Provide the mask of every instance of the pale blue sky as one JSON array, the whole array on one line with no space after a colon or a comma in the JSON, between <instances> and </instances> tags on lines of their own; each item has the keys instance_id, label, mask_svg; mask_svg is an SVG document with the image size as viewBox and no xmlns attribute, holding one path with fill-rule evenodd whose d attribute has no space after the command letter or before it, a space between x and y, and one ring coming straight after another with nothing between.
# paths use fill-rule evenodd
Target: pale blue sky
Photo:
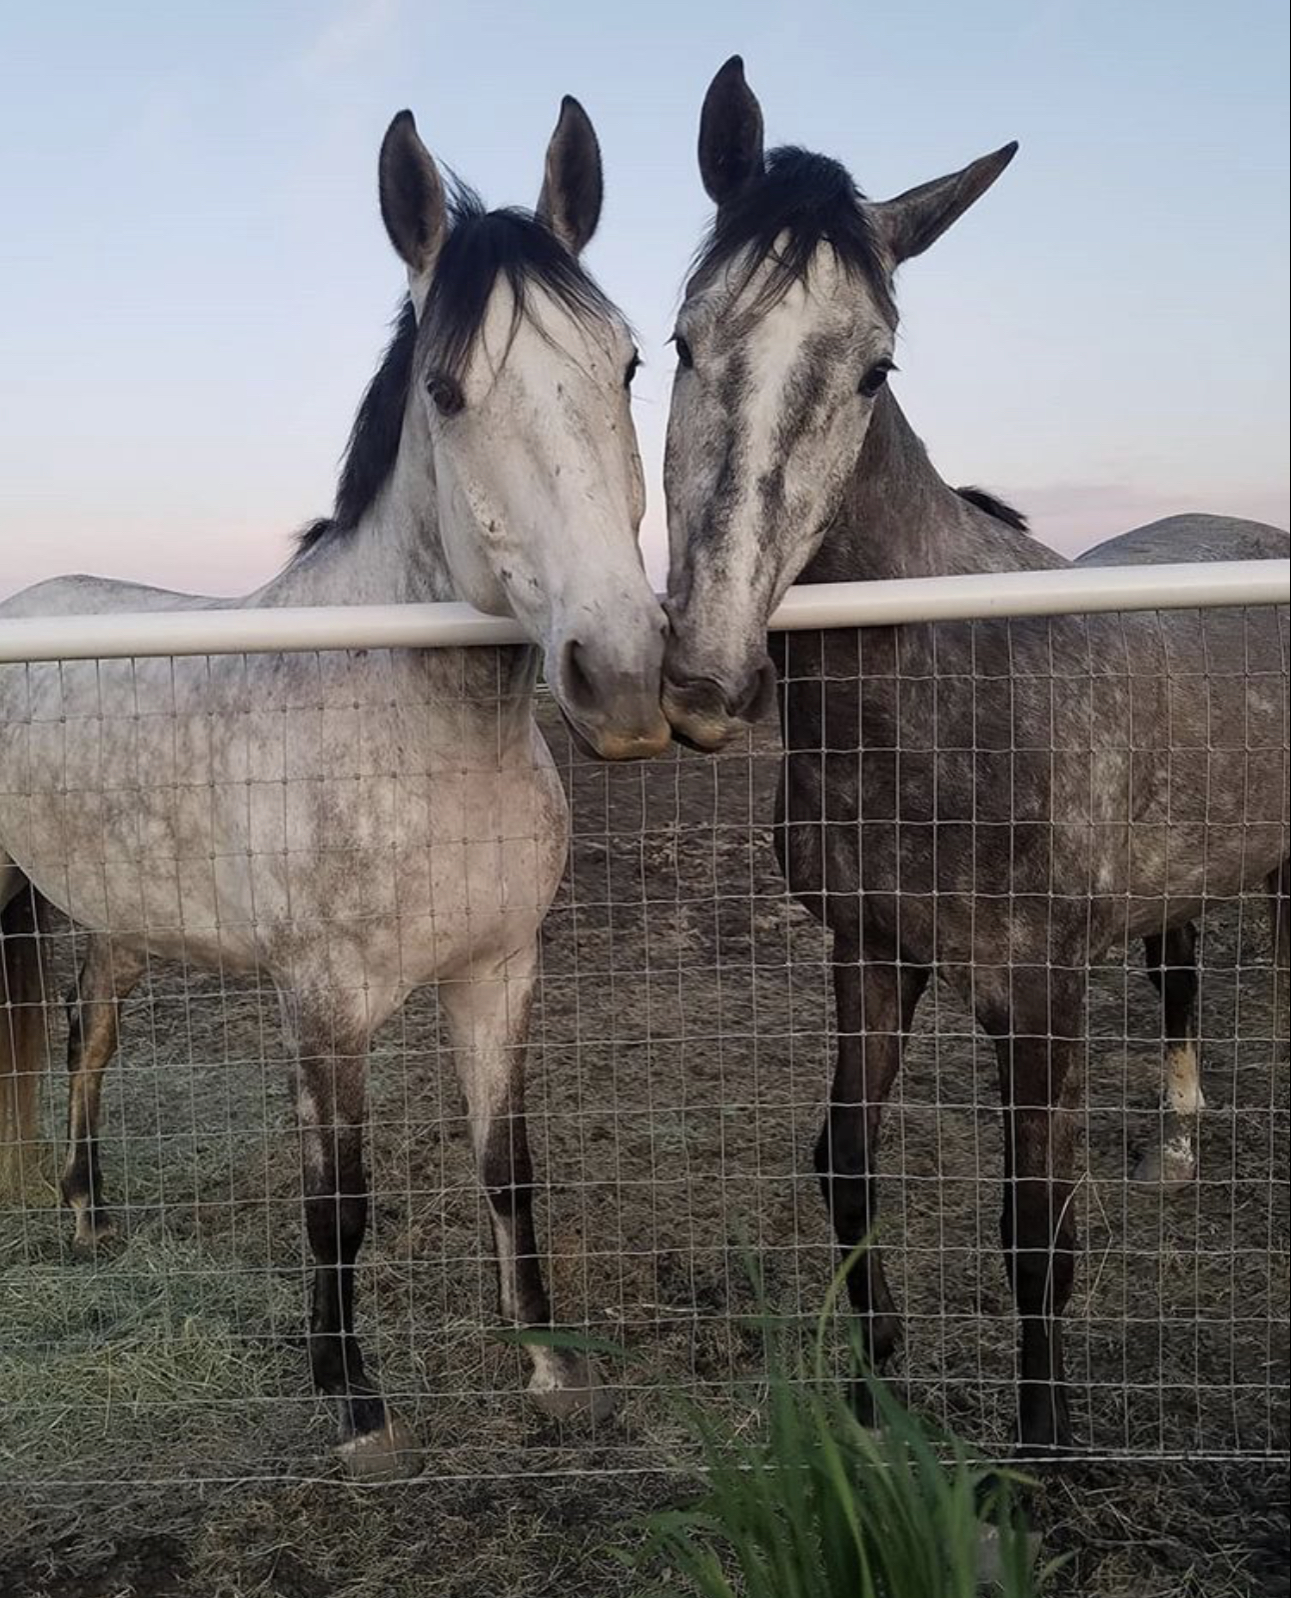
<instances>
[{"instance_id":1,"label":"pale blue sky","mask_svg":"<svg viewBox=\"0 0 1291 1598\"><path fill-rule=\"evenodd\" d=\"M657 571L664 515L658 480L671 362L664 347L685 262L709 213L693 160L698 109L708 78L730 52L742 52L773 142L800 142L842 158L868 193L881 197L951 169L1015 136L1022 152L995 190L902 279L901 399L946 476L988 484L1031 510L1040 532L1070 549L1175 508L1215 509L1288 520L1288 35L1284 0L841 0L459 3L406 0L224 0L218 5L0 2L0 592L63 570L89 570L226 593L250 589L282 563L292 528L329 507L336 459L402 284L376 211L375 156L389 116L410 105L429 146L495 203L532 203L561 93L582 98L603 141L608 204L588 262L640 331L646 360L635 406L652 498L645 531Z\"/></svg>"}]
</instances>

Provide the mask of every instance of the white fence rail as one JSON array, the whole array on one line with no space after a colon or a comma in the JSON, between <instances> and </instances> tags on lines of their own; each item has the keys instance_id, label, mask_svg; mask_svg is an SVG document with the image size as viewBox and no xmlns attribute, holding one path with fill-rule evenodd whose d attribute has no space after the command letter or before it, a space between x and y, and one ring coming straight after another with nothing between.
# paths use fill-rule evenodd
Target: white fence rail
<instances>
[{"instance_id":1,"label":"white fence rail","mask_svg":"<svg viewBox=\"0 0 1291 1598\"><path fill-rule=\"evenodd\" d=\"M771 631L795 631L915 622L1287 603L1291 595L1291 566L1277 559L1110 568L1084 567L852 583L800 585L791 590L771 620ZM459 601L434 604L160 611L79 616L0 618L0 662L369 648L417 648L516 644L525 639L514 619L488 616Z\"/></svg>"}]
</instances>

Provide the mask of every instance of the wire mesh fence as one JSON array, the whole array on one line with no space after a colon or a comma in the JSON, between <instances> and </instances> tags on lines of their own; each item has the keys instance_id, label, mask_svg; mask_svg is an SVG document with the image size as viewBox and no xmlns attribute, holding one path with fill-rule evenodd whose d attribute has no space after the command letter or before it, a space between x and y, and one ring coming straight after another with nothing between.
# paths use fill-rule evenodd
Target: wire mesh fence
<instances>
[{"instance_id":1,"label":"wire mesh fence","mask_svg":"<svg viewBox=\"0 0 1291 1598\"><path fill-rule=\"evenodd\" d=\"M646 765L608 766L585 759L541 696L536 711L572 809L570 860L543 926L526 1077L539 1238L557 1322L589 1340L616 1412L558 1422L531 1408L526 1354L501 1331L490 1216L459 1080L474 1056L445 1026L444 989L420 984L375 1032L367 1076L368 1227L357 1269L358 1330L386 1398L418 1434L429 1474L446 1477L672 1470L687 1455L678 1392L756 1420L764 1351L749 1263L775 1316L809 1337L839 1257L812 1158L838 1045L829 933L787 890L772 840L783 743L771 724L716 756L679 751ZM40 1010L55 1068L39 1077L41 1139L0 1215L0 1475L12 1482L210 1481L314 1476L328 1469L335 1407L312 1394L306 1350L311 1276L293 1050L274 981L221 958L209 925L184 938L154 936L160 883L184 919L185 869L160 818L208 792L211 771L196 754L200 691L216 657L192 660L7 666L0 815L12 840L52 817L93 806L101 883L129 878L141 920L100 922L109 944L143 951L139 983L120 1005L120 1045L102 1080L101 1197L116 1233L74 1243L71 1214L57 1200L69 1025L85 1031L98 998L79 979L93 937L59 908L78 904L38 862L40 990L5 998ZM1099 1458L1286 1458L1288 1427L1288 1107L1285 1004L1264 881L1210 899L1201 928L1197 1037L1205 1095L1194 1177L1173 1187L1133 1175L1168 1126L1161 1099L1177 1056L1135 938L1094 950L1085 1000L1075 1197L1082 1251L1066 1332L1078 1443ZM911 1403L971 1441L1002 1451L1013 1431L1017 1318L997 1235L1004 1153L995 1052L956 983L933 979L924 996L883 1118L878 1233L905 1334L892 1376ZM312 785L356 784L363 831L330 835L326 850L397 890L409 858L393 846L401 779L380 765L380 728L415 723L427 705L365 703L341 655L302 656L296 691L267 706L227 689L220 705L246 746L233 767L248 816L271 790L282 814ZM336 892L324 933L351 950L354 989L368 983L360 945L397 899L361 886ZM1197 686L1225 671L1283 707L1272 757L1287 769L1285 621L1279 659L1198 660ZM507 655L438 693L437 709L508 698ZM227 854L240 870L291 847L250 823ZM62 754L53 790L33 775L34 721ZM496 771L497 751L458 740L447 763ZM1284 797L1280 813L1246 818L1291 851ZM496 816L458 819L460 837L499 841ZM1251 739L1216 728L1213 752L1231 765ZM510 842L525 842L524 810L509 812Z\"/></svg>"}]
</instances>

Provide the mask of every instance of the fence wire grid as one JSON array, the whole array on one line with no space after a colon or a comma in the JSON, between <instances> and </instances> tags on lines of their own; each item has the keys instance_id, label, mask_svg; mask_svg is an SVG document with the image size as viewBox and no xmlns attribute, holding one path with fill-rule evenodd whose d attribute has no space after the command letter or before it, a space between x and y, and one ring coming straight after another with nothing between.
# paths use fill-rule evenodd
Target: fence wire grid
<instances>
[{"instance_id":1,"label":"fence wire grid","mask_svg":"<svg viewBox=\"0 0 1291 1598\"><path fill-rule=\"evenodd\" d=\"M556 1424L529 1406L524 1352L501 1337L493 1245L437 988L418 988L373 1038L367 1083L366 1150L372 1204L357 1277L359 1331L386 1398L416 1429L432 1477L673 1470L690 1455L678 1392L756 1423L765 1353L746 1262L755 1261L770 1310L806 1345L839 1258L812 1159L837 1047L828 932L787 891L772 844L775 791L785 755L773 722L716 756L679 751L640 766L599 765L578 753L551 699L539 694L534 709L571 804L570 861L543 929L526 1076L540 1243L558 1323L590 1338L619 1406L612 1418ZM78 1251L58 1196L69 1010L88 933L55 910L40 923L41 996L53 1067L40 1077L41 1174L0 1212L0 1480L24 1483L284 1479L327 1473L334 1406L312 1393L305 1350L312 1264L305 1235L293 1071L273 984L202 961L147 960L144 978L121 1007L121 1040L102 1089L101 1165L117 1237ZM1065 1332L1079 1444L1098 1458L1287 1458L1289 1277L1287 1027L1264 888L1212 899L1200 928L1198 1038L1205 1095L1195 1179L1175 1189L1133 1180L1135 1162L1161 1136L1168 1043L1138 942L1099 953L1091 968L1076 1163L1081 1254ZM1013 1432L1017 1319L997 1239L1003 1155L994 1049L953 987L934 979L925 995L882 1121L878 1235L905 1332L891 1378L913 1406L974 1444L1003 1450ZM95 803L108 840L154 782L185 787L182 729L216 656L184 661L51 662L0 667L70 752L58 804ZM333 740L326 780L373 784L372 827L365 839L331 838L364 865L382 848L381 774L363 763L361 727L395 706L318 700L242 705L246 784L292 784L286 752L343 710L355 723L353 771L337 769ZM142 826L105 869L174 876L182 865ZM53 801L0 762L0 817ZM125 742L143 756L119 791L83 786ZM1287 703L1286 644L1279 660L1239 667ZM362 936L362 893L336 901L332 934ZM349 682L342 655L314 655L318 683ZM283 739L278 775L257 768L269 726ZM140 926L113 925L107 938L144 944ZM500 675L460 693L505 696ZM1198 659L1198 693L1223 666ZM1291 856L1286 812L1251 820L1280 826ZM17 722L0 731L12 754Z\"/></svg>"}]
</instances>

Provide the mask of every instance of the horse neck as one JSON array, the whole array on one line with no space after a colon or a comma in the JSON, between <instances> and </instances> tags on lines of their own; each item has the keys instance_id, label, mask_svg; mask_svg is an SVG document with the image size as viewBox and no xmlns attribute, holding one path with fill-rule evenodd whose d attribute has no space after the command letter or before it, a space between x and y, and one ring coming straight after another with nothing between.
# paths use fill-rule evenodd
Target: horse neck
<instances>
[{"instance_id":1,"label":"horse neck","mask_svg":"<svg viewBox=\"0 0 1291 1598\"><path fill-rule=\"evenodd\" d=\"M885 390L878 400L864 444L845 491L842 504L815 557L802 574L802 581L817 582L916 577L946 574L1048 568L1068 564L1062 558L1020 530L1011 527L966 502L940 477L893 395Z\"/></svg>"},{"instance_id":2,"label":"horse neck","mask_svg":"<svg viewBox=\"0 0 1291 1598\"><path fill-rule=\"evenodd\" d=\"M379 604L447 600L456 597L439 529L433 458L424 426L416 426L410 404L406 410L398 454L387 480L355 526L343 529L331 524L253 597L253 603L267 605Z\"/></svg>"},{"instance_id":3,"label":"horse neck","mask_svg":"<svg viewBox=\"0 0 1291 1598\"><path fill-rule=\"evenodd\" d=\"M440 531L433 456L426 430L411 401L406 409L398 455L388 480L353 529L330 528L245 602L257 606L311 606L418 603L454 600L456 594ZM539 651L531 644L466 650L468 668L473 663L479 676L496 682L497 695L483 693L472 701L479 712L505 722L523 742L529 738L532 694L537 678ZM461 650L396 650L400 665L414 678L441 674L449 684L460 679L462 667ZM486 655L496 662L496 673L489 673Z\"/></svg>"}]
</instances>

